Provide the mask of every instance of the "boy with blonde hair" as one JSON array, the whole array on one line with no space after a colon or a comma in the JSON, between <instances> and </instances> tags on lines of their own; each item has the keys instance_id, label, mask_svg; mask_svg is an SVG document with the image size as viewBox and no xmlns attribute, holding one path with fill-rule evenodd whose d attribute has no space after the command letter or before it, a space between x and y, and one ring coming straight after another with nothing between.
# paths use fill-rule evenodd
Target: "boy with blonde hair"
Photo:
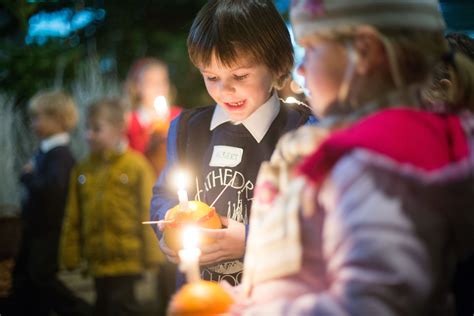
<instances>
[{"instance_id":1,"label":"boy with blonde hair","mask_svg":"<svg viewBox=\"0 0 474 316\"><path fill-rule=\"evenodd\" d=\"M89 308L87 304L78 298L57 279L56 275L58 268L58 250L70 173L75 161L69 146L69 132L76 126L78 118L76 107L72 97L60 91L41 91L31 99L28 110L31 117L33 131L40 141L39 148L31 159L23 168L21 182L25 187L26 195L22 207L22 218L23 224L22 241L14 272L13 295L19 315L48 315L53 310L60 315L86 315Z\"/></svg>"}]
</instances>

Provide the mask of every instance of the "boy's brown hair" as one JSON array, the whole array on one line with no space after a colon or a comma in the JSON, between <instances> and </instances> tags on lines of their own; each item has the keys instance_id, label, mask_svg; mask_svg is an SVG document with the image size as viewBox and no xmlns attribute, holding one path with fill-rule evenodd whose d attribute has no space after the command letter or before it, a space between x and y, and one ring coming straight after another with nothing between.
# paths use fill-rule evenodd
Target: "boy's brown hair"
<instances>
[{"instance_id":1,"label":"boy's brown hair","mask_svg":"<svg viewBox=\"0 0 474 316\"><path fill-rule=\"evenodd\" d=\"M275 88L281 88L290 75L294 62L293 49L289 32L285 23L271 0L210 0L204 5L195 18L190 30L187 41L189 55L191 60L197 67L209 65L214 54L219 62L226 66L233 66L238 60L239 54L248 54L254 61L264 63L272 72L275 78Z\"/></svg>"},{"instance_id":2,"label":"boy's brown hair","mask_svg":"<svg viewBox=\"0 0 474 316\"><path fill-rule=\"evenodd\" d=\"M88 107L87 112L87 119L91 120L99 118L103 118L109 122L114 126L120 129L124 129L126 124L125 115L125 107L123 103L120 99L116 98L105 98L94 102Z\"/></svg>"},{"instance_id":3,"label":"boy's brown hair","mask_svg":"<svg viewBox=\"0 0 474 316\"><path fill-rule=\"evenodd\" d=\"M28 108L29 114L33 116L40 112L42 112L58 121L62 126L64 131L70 131L76 127L78 120L78 114L75 102L74 101L71 96L61 91L41 91L31 98Z\"/></svg>"}]
</instances>

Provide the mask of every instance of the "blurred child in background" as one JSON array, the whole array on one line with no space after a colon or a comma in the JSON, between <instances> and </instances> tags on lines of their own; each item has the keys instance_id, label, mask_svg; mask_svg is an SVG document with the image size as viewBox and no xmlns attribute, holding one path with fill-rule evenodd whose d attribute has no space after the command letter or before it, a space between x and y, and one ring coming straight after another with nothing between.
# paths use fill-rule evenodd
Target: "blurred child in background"
<instances>
[{"instance_id":1,"label":"blurred child in background","mask_svg":"<svg viewBox=\"0 0 474 316\"><path fill-rule=\"evenodd\" d=\"M162 258L152 228L140 223L148 219L148 209L151 196L151 189L155 176L147 160L140 154L128 148L125 139L125 115L123 106L118 100L106 99L93 104L88 108L86 136L91 154L76 166L72 172L62 240L62 262L67 269L75 268L85 259L87 270L94 278L96 295L94 315L133 315L139 311L134 290L134 286L146 268L155 267Z\"/></svg>"},{"instance_id":2,"label":"blurred child in background","mask_svg":"<svg viewBox=\"0 0 474 316\"><path fill-rule=\"evenodd\" d=\"M57 279L58 263L58 251L70 174L75 162L74 158L69 147L69 132L76 126L78 118L76 107L72 97L60 91L42 91L31 99L28 110L31 117L33 132L40 141L40 145L33 157L23 168L21 182L26 189L26 197L23 202L22 211L23 232L21 246L14 271L13 296L18 309L14 315L49 315L53 310L60 315L87 315L91 308L85 302L78 298Z\"/></svg>"},{"instance_id":3,"label":"blurred child in background","mask_svg":"<svg viewBox=\"0 0 474 316\"><path fill-rule=\"evenodd\" d=\"M169 80L168 66L160 60L153 58L143 58L135 62L132 66L128 74L126 82L126 89L132 109L128 118L127 129L127 136L130 147L140 152L145 154L150 161L156 174L159 175L164 166L166 158L166 139L169 122L179 114L181 110L178 106L169 106L172 101L172 86Z\"/></svg>"},{"instance_id":4,"label":"blurred child in background","mask_svg":"<svg viewBox=\"0 0 474 316\"><path fill-rule=\"evenodd\" d=\"M159 175L163 169L166 161L166 141L169 124L181 111L180 107L171 105L174 98L174 90L169 78L168 66L159 59L149 57L137 60L131 67L126 80L126 89L132 109L128 116L127 131L127 136L130 147L144 154L152 164L155 174ZM176 266L168 261L160 263L157 283L158 305L163 314L175 288Z\"/></svg>"}]
</instances>

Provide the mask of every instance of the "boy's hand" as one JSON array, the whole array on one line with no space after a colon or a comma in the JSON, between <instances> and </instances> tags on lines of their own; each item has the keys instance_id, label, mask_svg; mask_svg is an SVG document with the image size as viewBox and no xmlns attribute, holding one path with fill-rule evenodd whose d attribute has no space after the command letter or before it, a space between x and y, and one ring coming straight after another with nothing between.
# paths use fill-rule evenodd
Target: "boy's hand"
<instances>
[{"instance_id":1,"label":"boy's hand","mask_svg":"<svg viewBox=\"0 0 474 316\"><path fill-rule=\"evenodd\" d=\"M245 226L241 223L223 216L220 216L222 223L227 228L219 229L211 229L201 228L200 231L203 236L214 238L216 241L208 245L203 245L201 248L202 253L200 259L200 264L205 265L215 263L226 260L241 258L244 256L245 248Z\"/></svg>"},{"instance_id":2,"label":"boy's hand","mask_svg":"<svg viewBox=\"0 0 474 316\"><path fill-rule=\"evenodd\" d=\"M179 261L178 253L171 249L167 246L163 235L160 240L160 248L163 253L169 261L176 264L180 262ZM166 226L166 225L165 221L161 220L157 223L157 227L160 232L163 232ZM165 215L166 219L166 215L169 211L169 209Z\"/></svg>"},{"instance_id":3,"label":"boy's hand","mask_svg":"<svg viewBox=\"0 0 474 316\"><path fill-rule=\"evenodd\" d=\"M160 248L163 253L170 262L177 264L179 263L179 258L177 252L171 249L167 246L163 236L160 240Z\"/></svg>"}]
</instances>

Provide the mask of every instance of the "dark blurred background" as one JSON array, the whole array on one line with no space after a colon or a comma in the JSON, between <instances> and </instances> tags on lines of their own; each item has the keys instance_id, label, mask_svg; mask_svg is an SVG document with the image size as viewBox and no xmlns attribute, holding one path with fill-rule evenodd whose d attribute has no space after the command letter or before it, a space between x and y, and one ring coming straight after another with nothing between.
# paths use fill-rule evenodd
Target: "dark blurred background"
<instances>
[{"instance_id":1,"label":"dark blurred background","mask_svg":"<svg viewBox=\"0 0 474 316\"><path fill-rule=\"evenodd\" d=\"M82 69L92 63L102 77L119 83L123 81L132 62L138 58L145 56L159 57L169 64L171 79L176 86L177 94L175 103L187 107L204 105L210 102L199 74L188 61L186 46L186 36L194 15L206 0L143 0L139 1L121 0L0 0L0 92L13 96L16 104L22 104L40 88L58 86L68 89ZM474 36L474 0L441 0L441 7L447 23L449 31L461 31ZM286 18L289 0L276 0L275 3Z\"/></svg>"}]
</instances>

